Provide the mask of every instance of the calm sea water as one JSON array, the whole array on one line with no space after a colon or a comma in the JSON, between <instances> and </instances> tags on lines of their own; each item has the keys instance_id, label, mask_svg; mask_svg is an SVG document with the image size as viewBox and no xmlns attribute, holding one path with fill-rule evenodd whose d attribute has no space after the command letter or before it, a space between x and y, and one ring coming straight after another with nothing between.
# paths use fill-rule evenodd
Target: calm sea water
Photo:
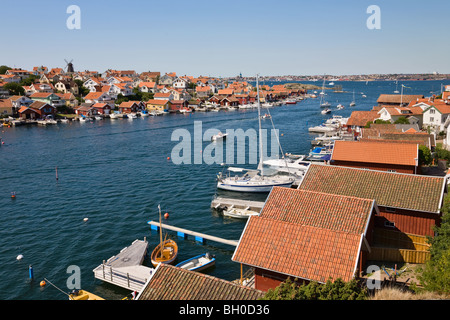
<instances>
[{"instance_id":1,"label":"calm sea water","mask_svg":"<svg viewBox=\"0 0 450 320\"><path fill-rule=\"evenodd\" d=\"M71 264L81 267L81 287L109 299L120 299L130 292L95 279L92 270L135 240L147 237L150 252L159 242L158 234L150 231L149 220L158 220L158 205L171 216L164 223L229 239L239 239L246 222L224 218L209 208L214 195L264 200L266 195L248 195L216 191L216 174L223 169L219 164L175 165L167 158L178 141L171 141L172 132L177 128L185 128L193 134L194 121L202 121L203 129L215 128L220 130L257 128L257 110L243 110L234 112L200 113L185 115L177 114L158 117L96 121L89 123L74 122L45 127L35 126L3 127L0 135L6 143L0 147L0 222L1 226L0 249L0 299L43 300L68 298L49 284L41 289L39 282L46 278L67 293L66 281L69 275L66 271ZM394 93L395 82L378 81L374 82L335 82L343 86L344 93L329 93L328 99L333 105L333 112L325 116L320 114L319 99L309 99L293 105L270 108L274 124L281 134L280 139L284 152L303 154L310 152L312 135L307 132L308 127L317 125L334 114L348 117L353 110L370 110L381 93ZM210 252L216 255L217 264L207 273L228 280L238 279L240 275L240 265L231 261L234 247L211 242L201 245L192 240L177 239L179 250L178 262L201 253ZM431 91L439 91L441 84L450 84L448 81L405 82L405 94L423 94L428 97ZM29 280L28 266L33 265L34 281ZM353 89L356 93L356 107L348 107L353 97ZM335 109L338 102L346 107L342 110ZM11 192L17 192L16 200L10 199ZM20 253L25 257L22 261L15 260ZM55 167L58 167L59 181L55 177ZM263 123L270 130L269 122ZM175 234L168 232L175 239Z\"/></svg>"}]
</instances>

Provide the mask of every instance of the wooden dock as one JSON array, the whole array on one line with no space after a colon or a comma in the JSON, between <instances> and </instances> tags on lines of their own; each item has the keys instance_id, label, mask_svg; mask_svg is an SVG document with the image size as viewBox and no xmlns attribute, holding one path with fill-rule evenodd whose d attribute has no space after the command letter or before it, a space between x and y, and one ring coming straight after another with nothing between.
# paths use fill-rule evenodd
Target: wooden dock
<instances>
[{"instance_id":1,"label":"wooden dock","mask_svg":"<svg viewBox=\"0 0 450 320\"><path fill-rule=\"evenodd\" d=\"M144 259L147 253L148 243L145 237L144 240L135 240L130 246L123 249L115 256L113 256L107 260L93 270L95 278L133 291L140 291L152 274L154 269L142 265Z\"/></svg>"},{"instance_id":2,"label":"wooden dock","mask_svg":"<svg viewBox=\"0 0 450 320\"><path fill-rule=\"evenodd\" d=\"M211 208L219 209L221 206L225 206L229 208L232 207L241 209L248 208L248 209L253 211L260 212L264 206L265 202L261 201L257 201L238 199L229 198L217 197L211 203Z\"/></svg>"},{"instance_id":3,"label":"wooden dock","mask_svg":"<svg viewBox=\"0 0 450 320\"><path fill-rule=\"evenodd\" d=\"M208 240L229 245L234 246L238 246L238 240L229 240L218 237L205 234L185 229L165 224L161 224L163 229L168 230L176 231L178 236L186 239L188 235L193 236L197 242L204 243ZM158 231L160 226L159 222L151 221L146 222L151 225L152 230Z\"/></svg>"}]
</instances>

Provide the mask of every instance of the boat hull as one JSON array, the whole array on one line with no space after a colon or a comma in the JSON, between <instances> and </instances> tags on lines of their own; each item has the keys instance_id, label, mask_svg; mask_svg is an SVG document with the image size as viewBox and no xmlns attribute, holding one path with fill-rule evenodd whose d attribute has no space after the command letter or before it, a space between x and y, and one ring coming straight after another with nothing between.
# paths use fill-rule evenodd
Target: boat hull
<instances>
[{"instance_id":1,"label":"boat hull","mask_svg":"<svg viewBox=\"0 0 450 320\"><path fill-rule=\"evenodd\" d=\"M170 240L165 240L163 243L163 257L160 256L160 249L161 245L159 244L153 251L151 255L151 263L156 267L159 263L170 264L174 262L176 260L178 252L178 247L175 241L168 239Z\"/></svg>"},{"instance_id":2,"label":"boat hull","mask_svg":"<svg viewBox=\"0 0 450 320\"><path fill-rule=\"evenodd\" d=\"M218 188L224 190L232 191L245 192L253 192L257 193L270 192L274 186L287 187L291 187L293 183L293 182L265 185L240 185L234 184L234 185L221 182L218 182L217 187Z\"/></svg>"},{"instance_id":3,"label":"boat hull","mask_svg":"<svg viewBox=\"0 0 450 320\"><path fill-rule=\"evenodd\" d=\"M215 265L215 260L217 260L213 257L210 259L206 259L206 254L203 254L199 255L184 261L176 265L176 267L178 267L192 271L201 271L211 267Z\"/></svg>"}]
</instances>

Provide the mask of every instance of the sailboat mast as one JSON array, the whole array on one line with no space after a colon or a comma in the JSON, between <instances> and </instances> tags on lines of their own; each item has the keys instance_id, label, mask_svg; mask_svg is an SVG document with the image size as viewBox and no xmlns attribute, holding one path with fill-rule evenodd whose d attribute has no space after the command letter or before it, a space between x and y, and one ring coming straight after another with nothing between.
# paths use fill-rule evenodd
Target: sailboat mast
<instances>
[{"instance_id":1,"label":"sailboat mast","mask_svg":"<svg viewBox=\"0 0 450 320\"><path fill-rule=\"evenodd\" d=\"M159 213L160 230L160 247L161 259L163 256L163 250L162 233L162 227L161 216L161 212L160 205L158 205Z\"/></svg>"},{"instance_id":2,"label":"sailboat mast","mask_svg":"<svg viewBox=\"0 0 450 320\"><path fill-rule=\"evenodd\" d=\"M262 136L261 122L260 105L259 85L259 78L258 80L259 75L257 74L256 78L257 94L257 102L258 114L259 134L259 144L260 162L259 160L258 170L260 170L262 176L264 174L263 171L263 155Z\"/></svg>"}]
</instances>

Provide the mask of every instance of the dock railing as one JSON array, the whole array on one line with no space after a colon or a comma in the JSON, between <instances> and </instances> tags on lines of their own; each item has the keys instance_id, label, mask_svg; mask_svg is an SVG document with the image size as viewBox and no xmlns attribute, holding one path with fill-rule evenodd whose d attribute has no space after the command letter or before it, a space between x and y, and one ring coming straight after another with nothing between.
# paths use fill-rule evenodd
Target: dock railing
<instances>
[{"instance_id":1,"label":"dock railing","mask_svg":"<svg viewBox=\"0 0 450 320\"><path fill-rule=\"evenodd\" d=\"M138 291L144 286L148 279L137 277L129 274L131 273L124 272L107 265L106 265L104 261L101 265L94 269L94 271L96 278L101 279L106 282L108 282L134 291Z\"/></svg>"}]
</instances>

